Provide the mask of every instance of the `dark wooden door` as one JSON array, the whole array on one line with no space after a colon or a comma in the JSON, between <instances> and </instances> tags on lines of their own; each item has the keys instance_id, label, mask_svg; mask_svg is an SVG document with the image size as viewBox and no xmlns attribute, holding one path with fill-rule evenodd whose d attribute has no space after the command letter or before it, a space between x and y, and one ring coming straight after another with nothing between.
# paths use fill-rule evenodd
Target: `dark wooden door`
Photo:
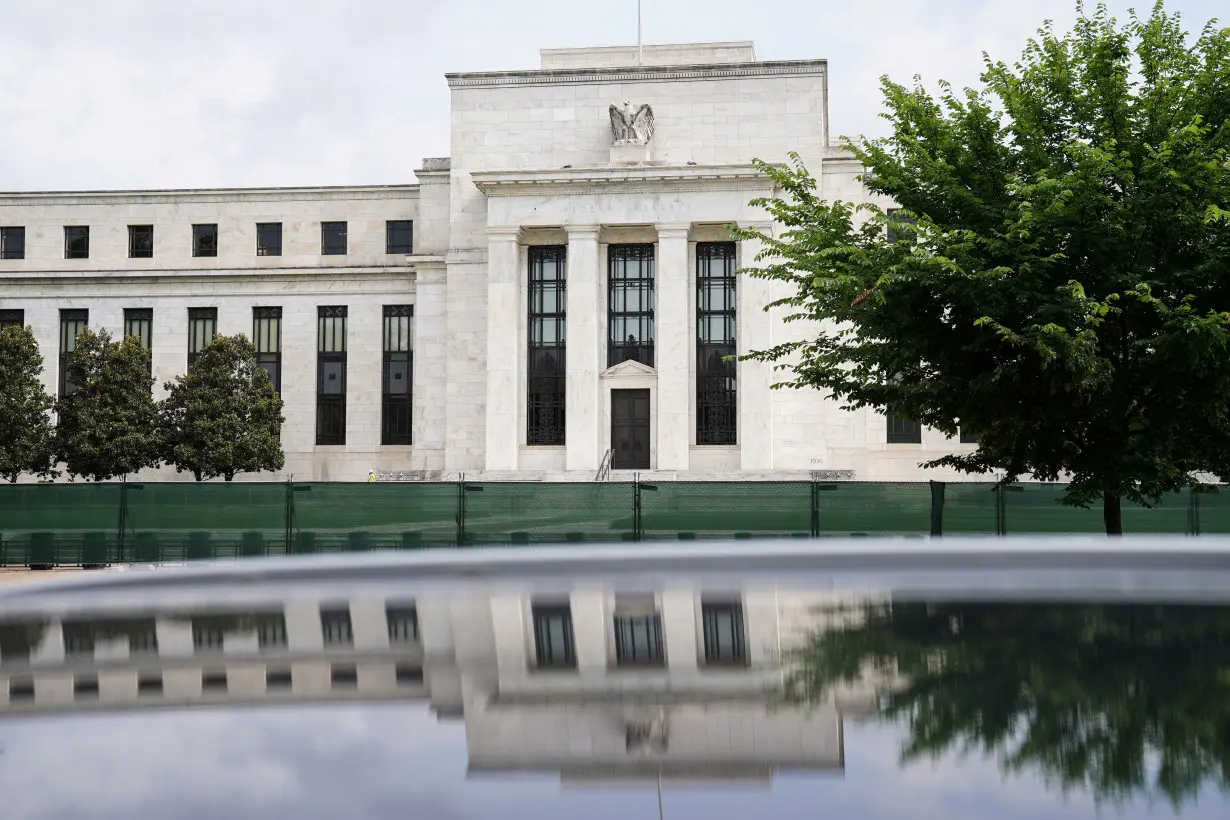
<instances>
[{"instance_id":1,"label":"dark wooden door","mask_svg":"<svg viewBox=\"0 0 1230 820\"><path fill-rule=\"evenodd\" d=\"M632 390L612 390L612 433L611 438L613 451L612 469L650 469L650 391L646 389Z\"/></svg>"}]
</instances>

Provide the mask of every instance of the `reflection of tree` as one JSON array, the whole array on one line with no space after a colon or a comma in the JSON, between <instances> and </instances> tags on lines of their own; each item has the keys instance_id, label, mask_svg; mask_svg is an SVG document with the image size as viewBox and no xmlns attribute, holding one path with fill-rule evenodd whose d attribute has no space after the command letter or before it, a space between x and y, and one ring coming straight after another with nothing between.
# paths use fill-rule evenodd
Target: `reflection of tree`
<instances>
[{"instance_id":1,"label":"reflection of tree","mask_svg":"<svg viewBox=\"0 0 1230 820\"><path fill-rule=\"evenodd\" d=\"M1176 805L1193 796L1205 782L1230 790L1230 608L1138 605L1126 606L956 604L952 605L898 604L866 608L841 627L811 635L788 681L788 694L796 699L823 700L835 685L861 681L868 672L896 673L898 682L878 701L877 712L884 719L904 719L910 731L902 752L905 761L955 750L995 752L1007 773L1033 768L1064 790L1087 788L1096 799L1120 802L1136 794L1163 795Z\"/></svg>"},{"instance_id":2,"label":"reflection of tree","mask_svg":"<svg viewBox=\"0 0 1230 820\"><path fill-rule=\"evenodd\" d=\"M12 658L27 658L43 643L48 625L48 620L41 620L19 621L0 623L0 661Z\"/></svg>"}]
</instances>

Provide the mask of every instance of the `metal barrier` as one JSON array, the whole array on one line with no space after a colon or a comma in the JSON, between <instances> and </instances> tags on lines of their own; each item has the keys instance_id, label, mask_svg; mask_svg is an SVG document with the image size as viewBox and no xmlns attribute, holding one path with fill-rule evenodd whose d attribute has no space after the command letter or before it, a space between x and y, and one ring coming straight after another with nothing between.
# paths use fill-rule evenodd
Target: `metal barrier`
<instances>
[{"instance_id":1,"label":"metal barrier","mask_svg":"<svg viewBox=\"0 0 1230 820\"><path fill-rule=\"evenodd\" d=\"M1103 532L1101 510L1060 506L1063 485L1053 484L810 482L762 482L614 481L569 483L460 481L373 483L160 483L144 482L0 485L0 565L78 565L189 560L329 552L479 546L725 539ZM1124 531L1130 533L1230 533L1230 493L1209 485L1173 493L1151 508L1123 504Z\"/></svg>"}]
</instances>

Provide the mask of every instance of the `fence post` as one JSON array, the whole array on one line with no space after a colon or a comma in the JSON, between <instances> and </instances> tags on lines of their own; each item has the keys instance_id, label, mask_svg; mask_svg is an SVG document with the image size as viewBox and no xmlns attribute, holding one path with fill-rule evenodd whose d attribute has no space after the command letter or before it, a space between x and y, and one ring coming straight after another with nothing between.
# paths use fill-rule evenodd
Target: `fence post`
<instances>
[{"instance_id":1,"label":"fence post","mask_svg":"<svg viewBox=\"0 0 1230 820\"><path fill-rule=\"evenodd\" d=\"M640 542L643 538L643 530L641 514L641 488L639 478L639 473L634 473L634 505L633 514L634 542Z\"/></svg>"},{"instance_id":2,"label":"fence post","mask_svg":"<svg viewBox=\"0 0 1230 820\"><path fill-rule=\"evenodd\" d=\"M945 500L946 482L930 481L931 495L930 536L943 536L943 515Z\"/></svg>"},{"instance_id":3,"label":"fence post","mask_svg":"<svg viewBox=\"0 0 1230 820\"><path fill-rule=\"evenodd\" d=\"M1004 489L1003 484L997 482L994 487L995 499L995 521L996 529L995 534L1001 536L1006 534L1005 508L1004 499Z\"/></svg>"},{"instance_id":4,"label":"fence post","mask_svg":"<svg viewBox=\"0 0 1230 820\"><path fill-rule=\"evenodd\" d=\"M118 521L118 563L124 563L125 559L125 536L127 513L127 486L126 475L121 478L120 499Z\"/></svg>"},{"instance_id":5,"label":"fence post","mask_svg":"<svg viewBox=\"0 0 1230 820\"><path fill-rule=\"evenodd\" d=\"M819 537L820 532L819 485L817 481L813 478L811 482L810 491L810 533L813 538Z\"/></svg>"},{"instance_id":6,"label":"fence post","mask_svg":"<svg viewBox=\"0 0 1230 820\"><path fill-rule=\"evenodd\" d=\"M288 476L286 482L286 491L284 515L285 519L284 526L284 555L290 555L291 551L293 520L294 492L292 477Z\"/></svg>"},{"instance_id":7,"label":"fence post","mask_svg":"<svg viewBox=\"0 0 1230 820\"><path fill-rule=\"evenodd\" d=\"M465 532L464 521L465 499L465 482L464 473L459 473L457 487L456 518L456 547L463 547L465 544Z\"/></svg>"}]
</instances>

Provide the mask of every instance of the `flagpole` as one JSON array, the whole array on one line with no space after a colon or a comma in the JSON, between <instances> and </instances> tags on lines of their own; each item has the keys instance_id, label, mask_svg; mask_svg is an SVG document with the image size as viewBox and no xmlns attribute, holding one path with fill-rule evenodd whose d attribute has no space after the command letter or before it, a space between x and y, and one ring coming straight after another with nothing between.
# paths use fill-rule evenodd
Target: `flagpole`
<instances>
[{"instance_id":1,"label":"flagpole","mask_svg":"<svg viewBox=\"0 0 1230 820\"><path fill-rule=\"evenodd\" d=\"M637 0L638 44L638 66L643 64L643 52L642 29L642 0Z\"/></svg>"}]
</instances>

